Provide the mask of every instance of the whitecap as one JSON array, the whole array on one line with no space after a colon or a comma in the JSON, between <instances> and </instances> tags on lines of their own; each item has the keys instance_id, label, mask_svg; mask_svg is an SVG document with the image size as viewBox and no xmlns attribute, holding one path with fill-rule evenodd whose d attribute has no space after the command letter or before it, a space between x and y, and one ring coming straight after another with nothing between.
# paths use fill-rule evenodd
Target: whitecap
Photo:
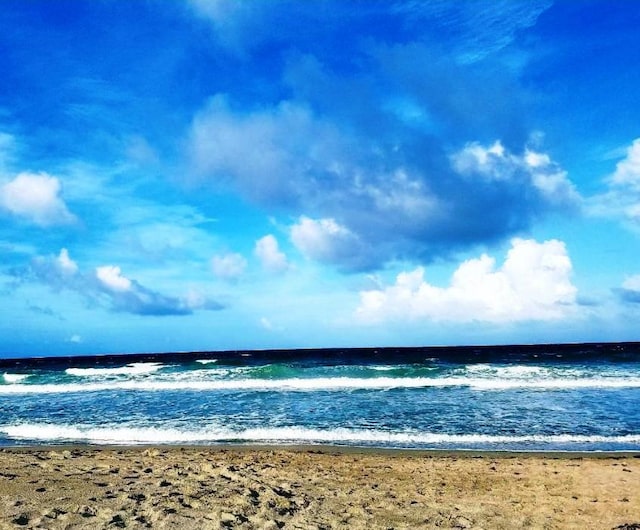
<instances>
[{"instance_id":1,"label":"whitecap","mask_svg":"<svg viewBox=\"0 0 640 530\"><path fill-rule=\"evenodd\" d=\"M30 374L20 374L8 373L4 373L3 376L4 382L8 384L16 384L21 382L28 378Z\"/></svg>"},{"instance_id":2,"label":"whitecap","mask_svg":"<svg viewBox=\"0 0 640 530\"><path fill-rule=\"evenodd\" d=\"M65 370L65 374L81 377L112 376L115 375L137 375L155 372L163 367L162 363L152 363L132 363L122 367L106 368L69 368Z\"/></svg>"}]
</instances>

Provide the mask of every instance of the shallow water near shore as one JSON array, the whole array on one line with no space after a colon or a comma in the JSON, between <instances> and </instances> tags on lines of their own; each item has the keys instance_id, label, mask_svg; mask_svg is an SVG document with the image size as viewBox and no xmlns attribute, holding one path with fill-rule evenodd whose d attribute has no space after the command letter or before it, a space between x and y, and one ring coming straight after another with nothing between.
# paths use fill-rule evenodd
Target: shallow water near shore
<instances>
[{"instance_id":1,"label":"shallow water near shore","mask_svg":"<svg viewBox=\"0 0 640 530\"><path fill-rule=\"evenodd\" d=\"M449 450L518 451L640 451L640 347L636 344L594 344L518 347L312 350L259 352L221 352L68 358L0 360L0 445L6 446L68 443L111 444L323 444L368 447Z\"/></svg>"}]
</instances>

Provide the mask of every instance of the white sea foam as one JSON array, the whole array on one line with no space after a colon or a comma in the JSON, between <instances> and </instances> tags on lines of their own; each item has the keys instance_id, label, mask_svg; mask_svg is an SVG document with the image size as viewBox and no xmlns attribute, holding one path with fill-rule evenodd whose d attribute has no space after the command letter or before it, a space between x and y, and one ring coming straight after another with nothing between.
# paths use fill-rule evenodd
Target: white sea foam
<instances>
[{"instance_id":1,"label":"white sea foam","mask_svg":"<svg viewBox=\"0 0 640 530\"><path fill-rule=\"evenodd\" d=\"M323 430L300 427L253 428L242 430L233 430L217 427L189 431L170 428L165 429L149 427L82 427L66 425L38 424L0 425L0 433L14 440L61 441L73 441L106 444L199 443L210 443L230 441L239 442L383 444L401 446L459 446L524 445L617 444L640 445L640 434L615 436L559 434L555 435L531 435L517 436L474 434L447 434L423 432L393 432L340 428Z\"/></svg>"},{"instance_id":2,"label":"white sea foam","mask_svg":"<svg viewBox=\"0 0 640 530\"><path fill-rule=\"evenodd\" d=\"M486 364L474 364L464 366L463 373L470 376L510 379L552 378L560 373L569 374L565 371L561 372L547 367L523 365L513 365L505 366ZM576 372L571 372L572 375Z\"/></svg>"},{"instance_id":3,"label":"white sea foam","mask_svg":"<svg viewBox=\"0 0 640 530\"><path fill-rule=\"evenodd\" d=\"M3 376L4 382L10 384L14 384L19 383L23 381L29 377L29 374L22 374L4 373Z\"/></svg>"},{"instance_id":4,"label":"white sea foam","mask_svg":"<svg viewBox=\"0 0 640 530\"><path fill-rule=\"evenodd\" d=\"M578 379L500 379L459 377L431 378L420 377L408 378L379 377L371 378L338 377L328 378L249 379L244 378L230 379L188 379L181 375L179 379L162 379L158 378L118 380L117 381L55 384L17 384L0 386L0 394L43 394L124 390L129 391L294 391L307 392L311 391L376 390L423 388L468 387L475 390L496 391L516 389L533 389L556 390L596 388L607 389L640 388L640 377L597 377Z\"/></svg>"},{"instance_id":5,"label":"white sea foam","mask_svg":"<svg viewBox=\"0 0 640 530\"><path fill-rule=\"evenodd\" d=\"M125 366L112 368L69 368L65 370L66 374L81 377L109 376L118 375L137 375L155 372L163 367L163 363L132 363Z\"/></svg>"},{"instance_id":6,"label":"white sea foam","mask_svg":"<svg viewBox=\"0 0 640 530\"><path fill-rule=\"evenodd\" d=\"M204 365L216 363L219 361L216 359L197 359L196 362Z\"/></svg>"}]
</instances>

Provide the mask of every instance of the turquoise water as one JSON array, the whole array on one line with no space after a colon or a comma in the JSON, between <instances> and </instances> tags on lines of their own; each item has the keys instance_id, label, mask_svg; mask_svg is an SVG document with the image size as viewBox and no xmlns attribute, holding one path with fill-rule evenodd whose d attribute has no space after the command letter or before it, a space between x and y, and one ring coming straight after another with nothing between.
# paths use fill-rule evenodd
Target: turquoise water
<instances>
[{"instance_id":1,"label":"turquoise water","mask_svg":"<svg viewBox=\"0 0 640 530\"><path fill-rule=\"evenodd\" d=\"M544 450L640 450L640 358L635 345L586 345L580 349L557 345L514 350L502 349L317 350L266 352L244 352L10 360L0 361L0 445L79 443L114 444L215 444L219 443L328 444L423 449Z\"/></svg>"}]
</instances>

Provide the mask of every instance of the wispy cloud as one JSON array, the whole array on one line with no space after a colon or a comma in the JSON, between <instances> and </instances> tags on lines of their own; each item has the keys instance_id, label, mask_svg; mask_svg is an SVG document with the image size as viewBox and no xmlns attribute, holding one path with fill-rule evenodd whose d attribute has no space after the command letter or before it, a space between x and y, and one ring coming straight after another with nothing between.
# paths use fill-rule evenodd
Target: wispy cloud
<instances>
[{"instance_id":1,"label":"wispy cloud","mask_svg":"<svg viewBox=\"0 0 640 530\"><path fill-rule=\"evenodd\" d=\"M211 267L214 274L221 279L230 280L236 280L243 274L247 266L247 261L240 253L229 253L215 256L211 259Z\"/></svg>"}]
</instances>

